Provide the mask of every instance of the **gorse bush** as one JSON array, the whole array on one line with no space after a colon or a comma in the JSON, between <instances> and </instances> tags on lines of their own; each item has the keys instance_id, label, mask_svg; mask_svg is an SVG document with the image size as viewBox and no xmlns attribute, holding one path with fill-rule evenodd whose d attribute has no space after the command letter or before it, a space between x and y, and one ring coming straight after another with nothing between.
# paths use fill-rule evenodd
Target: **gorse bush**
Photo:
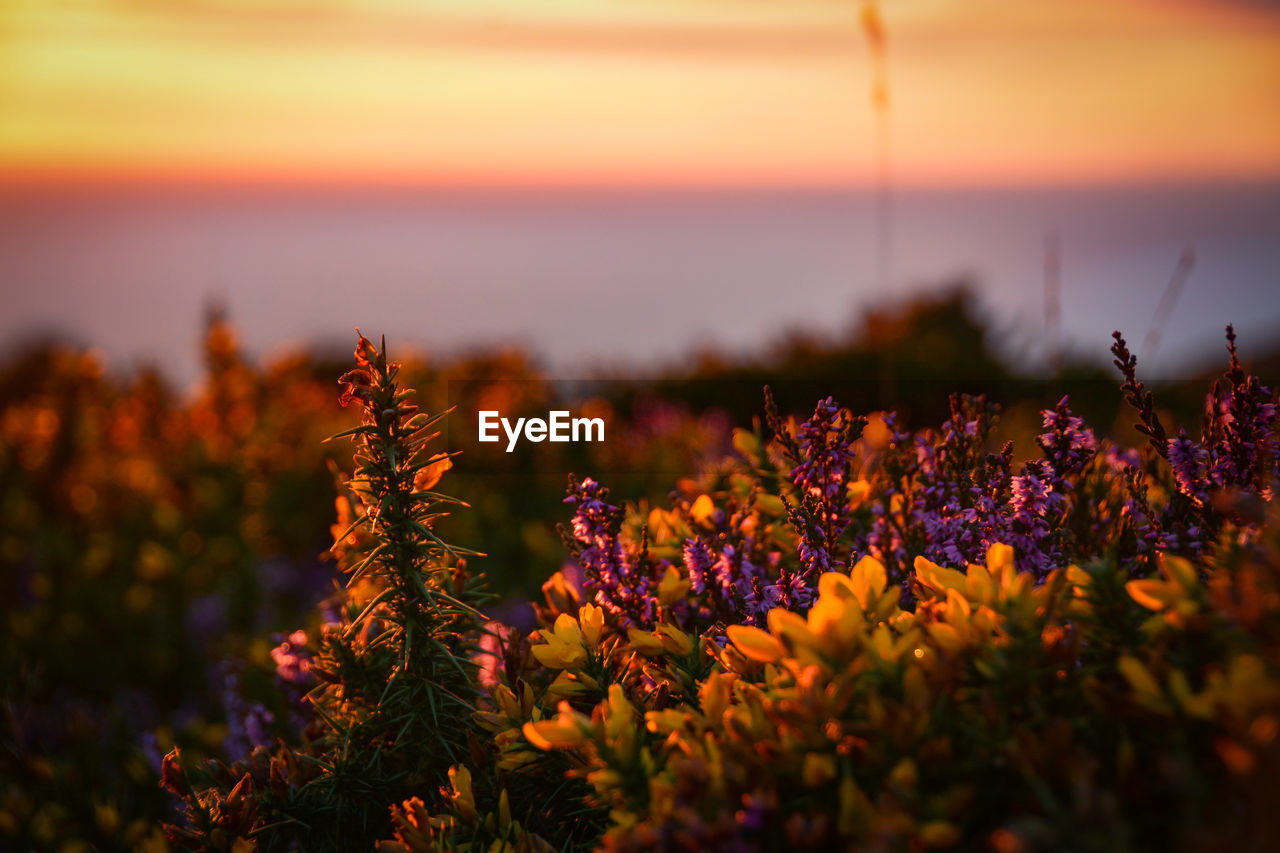
<instances>
[{"instance_id":1,"label":"gorse bush","mask_svg":"<svg viewBox=\"0 0 1280 853\"><path fill-rule=\"evenodd\" d=\"M215 317L204 338L205 375L189 393L179 393L151 369L128 374L108 371L98 355L50 347L17 354L0 367L0 849L131 850L167 812L170 798L157 787L162 756L176 743L191 757L247 755L255 746L303 729L308 708L299 702L314 677L304 665L285 666L291 681L277 685L272 663L313 655L322 623L338 617L311 610L340 577L328 557L335 470L353 470L345 443L322 440L357 423L354 406L343 410L332 391L337 369L303 355L284 355L257 366L240 351L230 326ZM628 489L661 496L669 471L691 468L690 459L727 448L729 428L712 416L695 419L661 400L650 414L636 406L624 429L626 445L556 445L538 457L550 472L530 472L529 457L498 452L481 475L452 476L450 489L475 507L440 521L441 535L486 545L494 587L511 596L533 595L563 556L548 519L560 512L564 470L631 470ZM467 410L496 405L516 415L530 415L568 406L520 352L488 351L403 368L434 411L451 395ZM474 457L475 431L455 421L448 443Z\"/></svg>"},{"instance_id":2,"label":"gorse bush","mask_svg":"<svg viewBox=\"0 0 1280 853\"><path fill-rule=\"evenodd\" d=\"M156 374L145 372L128 382L113 380L94 356L60 351L26 358L0 373L0 810L0 849L127 850L166 813L167 799L156 787L161 756L177 739L198 749L219 749L225 733L220 697L206 664L228 657L253 656L261 633L302 619L331 583L332 571L319 560L332 496L323 437L347 423L333 399L330 379L322 386L302 359L284 359L265 369L251 368L241 356L228 326L214 322L204 342L208 374L201 390L185 401L169 391Z\"/></svg>"},{"instance_id":3,"label":"gorse bush","mask_svg":"<svg viewBox=\"0 0 1280 853\"><path fill-rule=\"evenodd\" d=\"M1270 849L1280 834L1272 807L1280 778L1280 525L1272 498L1278 472L1276 396L1241 367L1229 329L1230 370L1210 392L1200 435L1168 434L1119 334L1112 352L1148 443L1134 450L1098 437L1063 401L1044 412L1036 455L1018 462L1013 446L989 446L999 409L981 397L955 396L942 426L910 433L893 415L854 416L827 398L804 420L785 419L766 395L766 428L736 433L733 454L683 480L666 507L617 504L594 478L570 479L563 539L571 561L547 581L532 634L486 619L483 584L467 570L469 552L439 539L439 518L459 505L435 489L451 459L431 447L435 419L416 411L386 354L361 337L343 399L360 407L355 474L346 482L333 546L350 581L325 604L322 630L292 634L273 653L282 694L296 705L293 731L231 762L186 763L177 749L165 758L163 784L182 804L165 833L179 847L207 850L380 849L384 851L809 849L916 850Z\"/></svg>"}]
</instances>

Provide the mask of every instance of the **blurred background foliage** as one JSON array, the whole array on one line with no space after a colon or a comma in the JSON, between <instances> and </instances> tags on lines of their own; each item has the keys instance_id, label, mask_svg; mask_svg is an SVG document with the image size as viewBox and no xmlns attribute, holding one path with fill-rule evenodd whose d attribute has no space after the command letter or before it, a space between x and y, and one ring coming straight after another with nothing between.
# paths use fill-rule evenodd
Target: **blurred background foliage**
<instances>
[{"instance_id":1,"label":"blurred background foliage","mask_svg":"<svg viewBox=\"0 0 1280 853\"><path fill-rule=\"evenodd\" d=\"M334 479L350 462L346 446L323 439L353 425L355 415L339 407L336 381L347 361L299 354L256 366L238 349L231 326L214 312L204 335L205 378L197 389L175 390L154 368L114 375L92 354L52 344L14 353L0 371L0 780L0 848L128 850L146 842L169 803L157 786L160 756L175 742L196 754L219 755L227 734L227 694L270 696L270 683L255 684L255 672L268 665L272 634L298 629L338 580L326 555L335 519ZM761 386L771 384L784 411L799 412L830 393L855 412L894 408L914 427L944 420L949 392L986 393L1005 408L993 445L1012 439L1021 453L1033 451L1040 410L1070 392L1073 409L1101 433L1139 444L1122 410L1117 375L1094 362L1069 360L1054 377L1030 377L1000 361L970 291L959 287L867 312L846 336L831 340L795 332L746 357L702 352L684 364L619 379L585 373L571 382L553 381L530 354L517 350L477 352L405 365L405 385L418 388L425 411L457 407L446 428L447 447L463 451L450 475L450 492L472 505L440 526L443 538L488 553L474 563L504 600L497 614L514 624L529 620L528 600L566 558L554 525L567 518L563 492L568 473L606 474L618 497L659 503L680 475L728 452L734 426L750 427L761 411ZM607 420L605 443L540 444L516 453L476 442L476 411L493 408L507 417L541 416L554 407ZM1197 425L1206 377L1221 372L1217 362L1198 375L1156 388L1165 423ZM1250 360L1265 382L1274 380L1275 357Z\"/></svg>"}]
</instances>

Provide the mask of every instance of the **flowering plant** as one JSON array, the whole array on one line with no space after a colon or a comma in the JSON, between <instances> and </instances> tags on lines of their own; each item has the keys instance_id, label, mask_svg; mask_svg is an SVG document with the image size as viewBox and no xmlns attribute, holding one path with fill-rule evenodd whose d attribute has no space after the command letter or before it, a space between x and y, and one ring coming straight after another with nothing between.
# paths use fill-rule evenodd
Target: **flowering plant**
<instances>
[{"instance_id":1,"label":"flowering plant","mask_svg":"<svg viewBox=\"0 0 1280 853\"><path fill-rule=\"evenodd\" d=\"M785 420L766 396L769 431L737 432L734 454L682 482L667 508L615 504L598 481L570 479L565 540L572 563L547 581L533 634L482 617L485 596L460 550L439 540L432 522L452 501L434 490L449 460L425 449L434 420L414 411L384 354L362 337L344 397L364 410L346 525L334 532L350 582L315 647L295 634L275 654L284 682L319 679L307 697L312 716L293 741L260 747L235 764L187 769L176 751L166 759L164 784L186 804L168 837L194 850L370 847L386 851L616 849L1056 849L1257 846L1280 833L1268 803L1280 774L1280 530L1272 499L1277 473L1275 397L1241 368L1229 330L1230 373L1212 392L1201 438L1169 437L1119 335L1115 355L1149 445L1137 453L1102 440L1062 401L1043 412L1037 457L1016 464L1013 446L988 447L998 409L983 398L955 397L940 428L909 433L892 414L856 418L826 398L804 422Z\"/></svg>"}]
</instances>

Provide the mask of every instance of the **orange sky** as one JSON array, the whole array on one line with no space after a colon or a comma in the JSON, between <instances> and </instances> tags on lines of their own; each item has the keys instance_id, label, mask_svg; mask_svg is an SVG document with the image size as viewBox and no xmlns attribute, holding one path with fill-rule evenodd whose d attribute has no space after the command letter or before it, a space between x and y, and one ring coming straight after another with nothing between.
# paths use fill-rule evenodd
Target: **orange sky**
<instances>
[{"instance_id":1,"label":"orange sky","mask_svg":"<svg viewBox=\"0 0 1280 853\"><path fill-rule=\"evenodd\" d=\"M61 176L520 184L800 184L868 182L875 173L877 132L869 95L871 64L853 0L76 0L0 0L0 173L13 179ZM881 5L889 39L890 135L894 179L907 185L1280 177L1280 13L1263 4L1209 0L884 0Z\"/></svg>"}]
</instances>

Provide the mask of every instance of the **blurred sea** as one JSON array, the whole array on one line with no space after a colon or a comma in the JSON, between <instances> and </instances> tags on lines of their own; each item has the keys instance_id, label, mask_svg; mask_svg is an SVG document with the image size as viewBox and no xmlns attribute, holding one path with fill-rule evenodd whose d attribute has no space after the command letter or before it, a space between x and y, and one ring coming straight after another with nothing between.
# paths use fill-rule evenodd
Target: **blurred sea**
<instances>
[{"instance_id":1,"label":"blurred sea","mask_svg":"<svg viewBox=\"0 0 1280 853\"><path fill-rule=\"evenodd\" d=\"M7 350L48 332L104 350L113 369L149 360L183 384L198 377L198 344L204 308L211 298L224 304L250 352L269 353L285 345L350 342L352 326L429 352L499 343L523 343L544 359L557 377L572 378L626 366L676 362L691 349L714 345L734 352L755 349L792 327L831 335L848 329L860 308L964 279L973 283L1005 353L1030 368L1045 363L1044 273L1047 235L1056 234L1061 261L1061 324L1067 347L1104 361L1112 329L1123 329L1138 352L1184 245L1195 248L1196 265L1170 317L1155 361L1144 359L1148 376L1174 377L1220 350L1223 324L1236 322L1246 353L1280 343L1280 184L1024 190L901 190L892 198L892 250L886 285L877 261L876 197L869 191L586 191L226 189L0 189L0 338Z\"/></svg>"}]
</instances>

